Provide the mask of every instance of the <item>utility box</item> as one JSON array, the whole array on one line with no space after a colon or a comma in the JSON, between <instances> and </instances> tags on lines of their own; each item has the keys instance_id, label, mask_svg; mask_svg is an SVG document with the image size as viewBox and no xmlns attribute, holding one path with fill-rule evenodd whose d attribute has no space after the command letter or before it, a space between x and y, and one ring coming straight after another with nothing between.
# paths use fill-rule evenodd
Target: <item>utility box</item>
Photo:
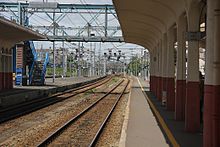
<instances>
[{"instance_id":1,"label":"utility box","mask_svg":"<svg viewBox=\"0 0 220 147\"><path fill-rule=\"evenodd\" d=\"M162 91L162 106L166 106L167 100L167 91Z\"/></svg>"},{"instance_id":2,"label":"utility box","mask_svg":"<svg viewBox=\"0 0 220 147\"><path fill-rule=\"evenodd\" d=\"M15 85L19 85L22 86L22 68L17 68L16 71L15 84Z\"/></svg>"},{"instance_id":3,"label":"utility box","mask_svg":"<svg viewBox=\"0 0 220 147\"><path fill-rule=\"evenodd\" d=\"M22 85L22 81L23 69L23 57L24 59L23 51L24 45L22 44L17 44L16 47L16 62L15 60L16 66L16 68L15 75L16 73L15 78L15 85Z\"/></svg>"}]
</instances>

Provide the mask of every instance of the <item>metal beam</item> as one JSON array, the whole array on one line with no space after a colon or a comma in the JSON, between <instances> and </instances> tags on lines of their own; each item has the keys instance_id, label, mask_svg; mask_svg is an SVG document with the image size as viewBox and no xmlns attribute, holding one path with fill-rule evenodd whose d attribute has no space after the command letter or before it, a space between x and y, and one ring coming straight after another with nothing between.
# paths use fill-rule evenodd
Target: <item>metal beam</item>
<instances>
[{"instance_id":1,"label":"metal beam","mask_svg":"<svg viewBox=\"0 0 220 147\"><path fill-rule=\"evenodd\" d=\"M47 39L43 39L42 41L56 41L79 42L124 42L123 36L115 36L116 33L121 30L120 26L108 26L108 15L114 15L115 10L113 5L96 5L86 4L88 5L82 4L62 4L51 2L46 3L40 2L20 3L0 2L0 12L3 11L7 12L8 11L13 12L14 14L20 10L22 13L26 13L30 16L36 13L45 13L46 15L53 23L50 24L50 26L27 26L32 29L47 35ZM65 17L67 13L78 13L83 19L87 23L82 27L71 27L59 26L59 22ZM105 16L105 20L104 24L96 21L102 12ZM88 13L91 17L88 21L82 14L82 12ZM61 15L57 15L57 19L52 17L55 13L62 13ZM88 26L94 22L96 26ZM91 35L91 30L95 31L95 34ZM27 17L22 17L22 22ZM54 34L54 29L56 30L57 34ZM84 35L87 30L87 36ZM94 13L96 15L91 15Z\"/></svg>"},{"instance_id":2,"label":"metal beam","mask_svg":"<svg viewBox=\"0 0 220 147\"><path fill-rule=\"evenodd\" d=\"M124 42L124 38L120 36L118 37L84 37L68 36L69 37L63 36L47 36L47 39L42 39L37 41L59 41L74 42L121 42L119 43Z\"/></svg>"},{"instance_id":3,"label":"metal beam","mask_svg":"<svg viewBox=\"0 0 220 147\"><path fill-rule=\"evenodd\" d=\"M58 8L47 8L47 12L49 13L53 13L55 9L56 14L57 13L62 13L67 9L72 10L67 13L75 12L77 10L105 10L106 8L110 11L107 12L110 14L112 14L112 10L116 10L115 9L113 5L108 5L86 4L59 4L58 2L57 7ZM15 3L5 2L0 2L0 11L6 10L4 9L7 8L12 8L17 9L19 5L20 4L21 7L24 8L30 12L45 12L45 9L43 8L34 8L30 7L29 3ZM13 11L16 12L16 11L17 10Z\"/></svg>"}]
</instances>

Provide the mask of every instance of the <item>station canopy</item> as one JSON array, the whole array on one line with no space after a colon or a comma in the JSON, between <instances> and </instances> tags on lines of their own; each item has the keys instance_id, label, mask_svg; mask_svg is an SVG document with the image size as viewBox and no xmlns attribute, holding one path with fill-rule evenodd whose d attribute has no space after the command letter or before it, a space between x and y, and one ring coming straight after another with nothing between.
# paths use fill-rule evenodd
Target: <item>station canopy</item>
<instances>
[{"instance_id":1,"label":"station canopy","mask_svg":"<svg viewBox=\"0 0 220 147\"><path fill-rule=\"evenodd\" d=\"M175 24L175 22L179 16L183 14L186 6L190 4L192 0L113 0L117 14L119 18L119 21L121 25L123 35L126 42L133 43L141 45L150 50L155 46L157 42L161 37L163 33L167 32L168 28Z\"/></svg>"}]
</instances>

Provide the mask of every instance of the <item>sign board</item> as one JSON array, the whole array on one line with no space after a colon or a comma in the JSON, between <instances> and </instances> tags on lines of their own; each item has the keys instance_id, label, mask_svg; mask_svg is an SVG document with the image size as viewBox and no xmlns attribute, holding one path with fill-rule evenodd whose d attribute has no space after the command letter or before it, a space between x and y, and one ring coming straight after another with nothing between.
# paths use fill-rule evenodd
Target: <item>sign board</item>
<instances>
[{"instance_id":1,"label":"sign board","mask_svg":"<svg viewBox=\"0 0 220 147\"><path fill-rule=\"evenodd\" d=\"M187 32L186 35L186 39L189 41L198 41L203 38L205 34L204 33L206 32Z\"/></svg>"}]
</instances>

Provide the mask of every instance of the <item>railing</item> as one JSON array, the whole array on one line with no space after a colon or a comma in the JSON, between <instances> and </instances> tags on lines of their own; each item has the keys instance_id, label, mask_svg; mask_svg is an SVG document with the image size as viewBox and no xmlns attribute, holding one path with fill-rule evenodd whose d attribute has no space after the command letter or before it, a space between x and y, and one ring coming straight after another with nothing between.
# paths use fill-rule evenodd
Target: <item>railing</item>
<instances>
[{"instance_id":1,"label":"railing","mask_svg":"<svg viewBox=\"0 0 220 147\"><path fill-rule=\"evenodd\" d=\"M33 59L29 73L29 84L31 85L33 77L33 74L35 62L37 59L37 53L35 49L33 41L27 41L27 43L29 46L31 50L32 54L34 57L34 59Z\"/></svg>"},{"instance_id":2,"label":"railing","mask_svg":"<svg viewBox=\"0 0 220 147\"><path fill-rule=\"evenodd\" d=\"M34 57L34 61L36 61L38 57L37 58L37 53L35 49L35 47L33 41L28 41L29 44L32 51L32 53Z\"/></svg>"},{"instance_id":3,"label":"railing","mask_svg":"<svg viewBox=\"0 0 220 147\"><path fill-rule=\"evenodd\" d=\"M27 45L29 45L29 46L34 57L34 58L30 66L32 67L30 67L29 76L29 83L31 86L33 79L33 77L34 67L37 62L35 61L39 60L37 53L35 49L35 47L33 41L27 41ZM45 56L44 60L43 67L41 75L41 80L42 84L44 84L46 72L46 68L49 61L49 53L46 53ZM41 59L40 59L41 61L43 60Z\"/></svg>"},{"instance_id":4,"label":"railing","mask_svg":"<svg viewBox=\"0 0 220 147\"><path fill-rule=\"evenodd\" d=\"M49 55L48 51L45 55L45 59L43 65L42 73L41 76L41 80L44 85L45 80L46 70L47 65L49 62Z\"/></svg>"}]
</instances>

